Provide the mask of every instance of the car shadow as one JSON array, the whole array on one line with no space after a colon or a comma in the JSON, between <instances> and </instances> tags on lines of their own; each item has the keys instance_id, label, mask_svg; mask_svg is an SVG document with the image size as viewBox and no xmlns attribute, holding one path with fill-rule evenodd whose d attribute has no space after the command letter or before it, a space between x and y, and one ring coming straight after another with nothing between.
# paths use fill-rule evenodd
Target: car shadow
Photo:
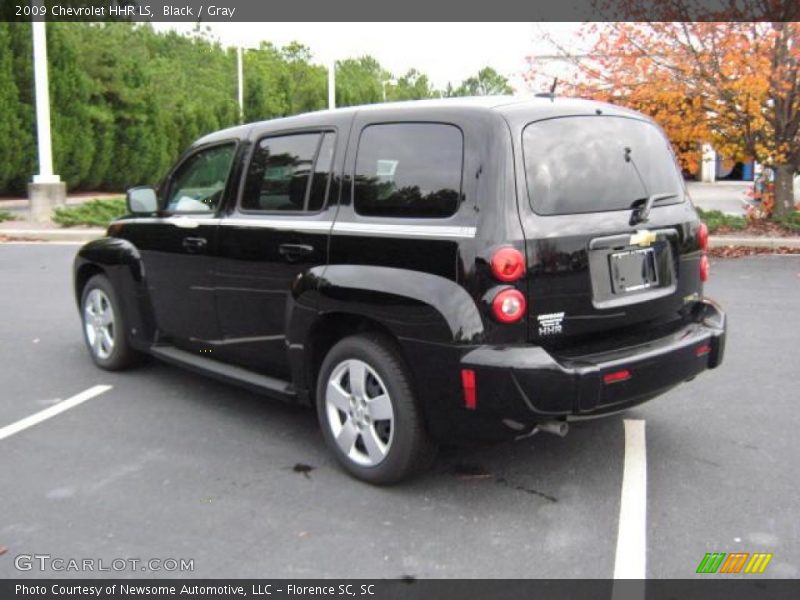
<instances>
[{"instance_id":1,"label":"car shadow","mask_svg":"<svg viewBox=\"0 0 800 600\"><path fill-rule=\"evenodd\" d=\"M568 435L562 438L543 432L520 440L494 443L464 443L443 445L430 468L415 478L394 488L400 493L429 492L450 487L479 488L490 494L514 493L529 496L531 500L554 504L560 502L559 491L565 478L572 484L577 473L614 475L615 480L621 479L621 463L624 451L621 416L571 423ZM136 371L136 378L158 379L157 388L179 390L178 401L192 408L216 413L222 427L233 427L241 438L281 440L283 454L293 454L297 459L282 466L298 475L301 479L318 478L324 472L335 479L344 477L358 486L365 485L348 477L326 447L319 431L315 409L284 402L154 361Z\"/></svg>"}]
</instances>

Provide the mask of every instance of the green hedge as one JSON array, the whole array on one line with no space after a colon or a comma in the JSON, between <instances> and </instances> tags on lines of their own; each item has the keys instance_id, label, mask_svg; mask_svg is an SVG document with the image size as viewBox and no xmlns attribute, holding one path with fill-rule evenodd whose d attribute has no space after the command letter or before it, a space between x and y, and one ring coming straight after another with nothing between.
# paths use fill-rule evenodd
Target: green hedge
<instances>
[{"instance_id":1,"label":"green hedge","mask_svg":"<svg viewBox=\"0 0 800 600\"><path fill-rule=\"evenodd\" d=\"M127 213L125 198L98 199L87 201L79 205L56 208L53 213L52 221L65 227L80 226L106 227L110 222Z\"/></svg>"}]
</instances>

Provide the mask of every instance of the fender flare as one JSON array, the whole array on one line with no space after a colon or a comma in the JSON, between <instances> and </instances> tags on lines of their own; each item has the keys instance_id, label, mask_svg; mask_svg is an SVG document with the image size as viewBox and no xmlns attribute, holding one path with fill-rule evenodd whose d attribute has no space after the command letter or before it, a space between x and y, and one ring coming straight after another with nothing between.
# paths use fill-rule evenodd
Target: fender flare
<instances>
[{"instance_id":1,"label":"fender flare","mask_svg":"<svg viewBox=\"0 0 800 600\"><path fill-rule=\"evenodd\" d=\"M402 343L412 340L421 340L445 345L478 343L484 337L484 324L475 301L464 288L454 281L432 274L395 268L361 265L331 265L312 268L295 281L287 306L286 316L287 346L292 366L292 377L299 393L306 396L310 384L306 349L314 327L327 315L345 315L365 318L380 324L388 330Z\"/></svg>"},{"instance_id":2,"label":"fender flare","mask_svg":"<svg viewBox=\"0 0 800 600\"><path fill-rule=\"evenodd\" d=\"M456 282L441 276L428 273L388 267L357 265L330 265L325 268L321 275L318 288L320 313L340 311L358 314L380 321L400 337L414 337L413 332L416 326L430 327L435 324L422 313L422 322L417 323L413 308L407 312L405 321L395 315L395 305L390 312L382 307L393 297L411 307L415 304L421 308L428 307L444 322L446 329L437 336L442 343L473 343L480 340L484 332L484 324L474 299ZM426 329L425 339L431 339L431 331Z\"/></svg>"},{"instance_id":3,"label":"fender flare","mask_svg":"<svg viewBox=\"0 0 800 600\"><path fill-rule=\"evenodd\" d=\"M132 345L140 349L145 349L152 343L155 333L155 320L146 287L144 267L139 250L130 242L120 238L104 237L92 241L82 246L75 258L73 269L73 283L77 303L80 304L81 289L87 268L91 271L101 270L109 279L117 292Z\"/></svg>"}]
</instances>

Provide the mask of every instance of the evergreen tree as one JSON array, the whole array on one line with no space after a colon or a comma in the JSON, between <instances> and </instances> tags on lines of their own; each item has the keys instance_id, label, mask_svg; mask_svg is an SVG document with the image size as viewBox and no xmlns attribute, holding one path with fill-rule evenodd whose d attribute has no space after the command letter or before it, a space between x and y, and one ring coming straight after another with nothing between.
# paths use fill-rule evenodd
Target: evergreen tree
<instances>
[{"instance_id":1,"label":"evergreen tree","mask_svg":"<svg viewBox=\"0 0 800 600\"><path fill-rule=\"evenodd\" d=\"M23 120L20 114L21 103L14 75L14 64L11 51L11 39L9 31L10 24L0 22L0 139L4 141L0 146L0 190L8 189L18 176L26 167L24 156L24 148L23 144L26 137L23 132Z\"/></svg>"},{"instance_id":2,"label":"evergreen tree","mask_svg":"<svg viewBox=\"0 0 800 600\"><path fill-rule=\"evenodd\" d=\"M386 89L387 100L399 101L423 99L435 97L439 95L433 88L425 74L421 73L415 69L411 69L394 83L388 85Z\"/></svg>"},{"instance_id":3,"label":"evergreen tree","mask_svg":"<svg viewBox=\"0 0 800 600\"><path fill-rule=\"evenodd\" d=\"M47 29L48 41L49 83L52 112L51 122L54 168L71 189L80 187L89 177L96 151L95 138L93 133L90 112L90 84L86 73L79 62L76 50L83 38L79 29L68 23L50 23Z\"/></svg>"},{"instance_id":4,"label":"evergreen tree","mask_svg":"<svg viewBox=\"0 0 800 600\"><path fill-rule=\"evenodd\" d=\"M348 59L336 62L336 106L350 106L380 102L384 100L384 86L391 76L388 72L383 69L377 60L370 56L363 56L356 59Z\"/></svg>"},{"instance_id":5,"label":"evergreen tree","mask_svg":"<svg viewBox=\"0 0 800 600\"><path fill-rule=\"evenodd\" d=\"M449 83L447 96L477 96L513 94L514 90L509 84L507 78L501 75L490 67L484 67L475 76L465 79L457 89L453 90Z\"/></svg>"},{"instance_id":6,"label":"evergreen tree","mask_svg":"<svg viewBox=\"0 0 800 600\"><path fill-rule=\"evenodd\" d=\"M224 47L200 26L190 36L155 31L150 25L121 22L93 23L50 22L47 26L54 167L72 191L79 189L120 191L131 185L156 182L198 136L239 123L236 49ZM0 23L0 166L0 193L23 193L37 166L31 31L30 23ZM280 48L264 41L257 49L244 51L244 120L250 122L323 109L327 104L327 67L315 63L308 47L295 42ZM337 62L337 106L433 97L436 93L425 75L413 69L395 81L374 57L364 56Z\"/></svg>"},{"instance_id":7,"label":"evergreen tree","mask_svg":"<svg viewBox=\"0 0 800 600\"><path fill-rule=\"evenodd\" d=\"M0 188L0 193L9 192L24 193L34 173L37 172L36 139L34 112L34 96L31 27L29 23L14 23L5 25L7 29L13 73L18 99L15 104L0 104L0 112L16 112L19 126L17 139L4 142L10 151L16 146L16 158L12 158L13 170L7 182L7 188Z\"/></svg>"}]
</instances>

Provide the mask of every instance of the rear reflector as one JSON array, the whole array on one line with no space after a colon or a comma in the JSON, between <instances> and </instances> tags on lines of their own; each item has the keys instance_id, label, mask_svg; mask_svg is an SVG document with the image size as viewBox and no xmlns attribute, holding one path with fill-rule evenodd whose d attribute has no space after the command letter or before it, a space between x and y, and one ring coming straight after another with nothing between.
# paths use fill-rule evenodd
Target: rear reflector
<instances>
[{"instance_id":1,"label":"rear reflector","mask_svg":"<svg viewBox=\"0 0 800 600\"><path fill-rule=\"evenodd\" d=\"M695 351L696 356L701 356L710 353L712 347L708 344L704 344L696 348Z\"/></svg>"},{"instance_id":2,"label":"rear reflector","mask_svg":"<svg viewBox=\"0 0 800 600\"><path fill-rule=\"evenodd\" d=\"M608 373L603 376L603 380L604 384L610 384L618 382L627 380L631 378L631 374L629 370L625 369L621 370Z\"/></svg>"},{"instance_id":3,"label":"rear reflector","mask_svg":"<svg viewBox=\"0 0 800 600\"><path fill-rule=\"evenodd\" d=\"M461 377L464 396L465 407L471 410L475 410L477 406L477 399L475 379L475 372L471 369L461 369Z\"/></svg>"},{"instance_id":4,"label":"rear reflector","mask_svg":"<svg viewBox=\"0 0 800 600\"><path fill-rule=\"evenodd\" d=\"M708 257L705 254L701 257L699 269L700 273L700 278L702 282L706 282L708 280L710 268Z\"/></svg>"}]
</instances>

